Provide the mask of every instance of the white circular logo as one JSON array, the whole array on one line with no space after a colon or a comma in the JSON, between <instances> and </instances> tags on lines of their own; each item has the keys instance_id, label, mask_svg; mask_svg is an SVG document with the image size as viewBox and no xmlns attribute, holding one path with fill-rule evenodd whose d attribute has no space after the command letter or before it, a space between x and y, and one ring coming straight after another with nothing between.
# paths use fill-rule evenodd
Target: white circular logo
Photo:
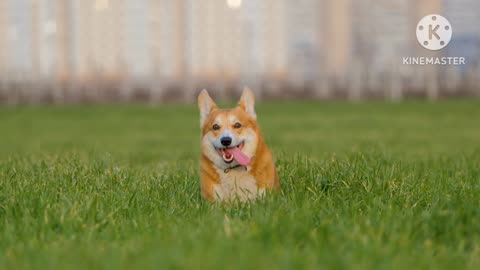
<instances>
[{"instance_id":1,"label":"white circular logo","mask_svg":"<svg viewBox=\"0 0 480 270\"><path fill-rule=\"evenodd\" d=\"M439 50L447 46L451 40L452 36L452 27L449 21L444 17L440 15L435 14L431 14L422 18L419 22L416 29L416 34L418 42L425 48L429 50Z\"/></svg>"}]
</instances>

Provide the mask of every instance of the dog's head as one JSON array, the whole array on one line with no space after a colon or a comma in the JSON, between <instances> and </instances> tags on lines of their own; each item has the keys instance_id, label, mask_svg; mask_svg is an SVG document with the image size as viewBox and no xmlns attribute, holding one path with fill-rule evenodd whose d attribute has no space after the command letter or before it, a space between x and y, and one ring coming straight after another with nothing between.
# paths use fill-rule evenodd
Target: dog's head
<instances>
[{"instance_id":1,"label":"dog's head","mask_svg":"<svg viewBox=\"0 0 480 270\"><path fill-rule=\"evenodd\" d=\"M200 124L202 131L202 138L201 145L203 154L219 168L226 168L238 165L248 165L256 151L259 138L255 112L254 109L254 97L253 93L250 89L245 88L238 104L234 109L219 109L211 98L206 90L202 90L198 97L198 104L200 111Z\"/></svg>"}]
</instances>

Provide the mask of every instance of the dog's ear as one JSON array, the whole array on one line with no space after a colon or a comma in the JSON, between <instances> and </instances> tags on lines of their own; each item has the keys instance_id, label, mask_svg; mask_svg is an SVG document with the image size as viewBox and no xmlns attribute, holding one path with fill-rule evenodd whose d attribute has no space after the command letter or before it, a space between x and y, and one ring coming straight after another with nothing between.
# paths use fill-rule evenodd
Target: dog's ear
<instances>
[{"instance_id":1,"label":"dog's ear","mask_svg":"<svg viewBox=\"0 0 480 270\"><path fill-rule=\"evenodd\" d=\"M198 97L198 105L200 112L200 124L202 127L204 123L210 113L210 112L216 108L216 104L215 103L210 97L207 91L208 90L203 89L200 93Z\"/></svg>"},{"instance_id":2,"label":"dog's ear","mask_svg":"<svg viewBox=\"0 0 480 270\"><path fill-rule=\"evenodd\" d=\"M248 113L253 119L256 119L256 114L254 109L255 101L254 95L252 90L251 90L247 87L245 87L243 91L242 95L238 104L238 106Z\"/></svg>"}]
</instances>

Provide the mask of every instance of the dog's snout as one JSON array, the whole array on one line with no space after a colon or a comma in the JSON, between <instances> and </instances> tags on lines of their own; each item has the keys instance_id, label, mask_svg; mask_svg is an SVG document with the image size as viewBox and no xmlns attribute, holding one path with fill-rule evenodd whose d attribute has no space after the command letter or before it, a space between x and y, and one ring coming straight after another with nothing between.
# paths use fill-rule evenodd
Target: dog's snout
<instances>
[{"instance_id":1,"label":"dog's snout","mask_svg":"<svg viewBox=\"0 0 480 270\"><path fill-rule=\"evenodd\" d=\"M229 146L232 142L232 138L230 137L222 137L220 141L223 146Z\"/></svg>"}]
</instances>

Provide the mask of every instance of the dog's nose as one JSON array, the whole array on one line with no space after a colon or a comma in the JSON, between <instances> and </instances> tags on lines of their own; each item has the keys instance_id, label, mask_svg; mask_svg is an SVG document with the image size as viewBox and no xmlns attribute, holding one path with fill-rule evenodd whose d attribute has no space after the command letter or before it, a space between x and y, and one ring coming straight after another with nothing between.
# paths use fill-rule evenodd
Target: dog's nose
<instances>
[{"instance_id":1,"label":"dog's nose","mask_svg":"<svg viewBox=\"0 0 480 270\"><path fill-rule=\"evenodd\" d=\"M221 144L225 146L229 146L232 142L232 138L230 137L222 137L220 141L221 141Z\"/></svg>"}]
</instances>

